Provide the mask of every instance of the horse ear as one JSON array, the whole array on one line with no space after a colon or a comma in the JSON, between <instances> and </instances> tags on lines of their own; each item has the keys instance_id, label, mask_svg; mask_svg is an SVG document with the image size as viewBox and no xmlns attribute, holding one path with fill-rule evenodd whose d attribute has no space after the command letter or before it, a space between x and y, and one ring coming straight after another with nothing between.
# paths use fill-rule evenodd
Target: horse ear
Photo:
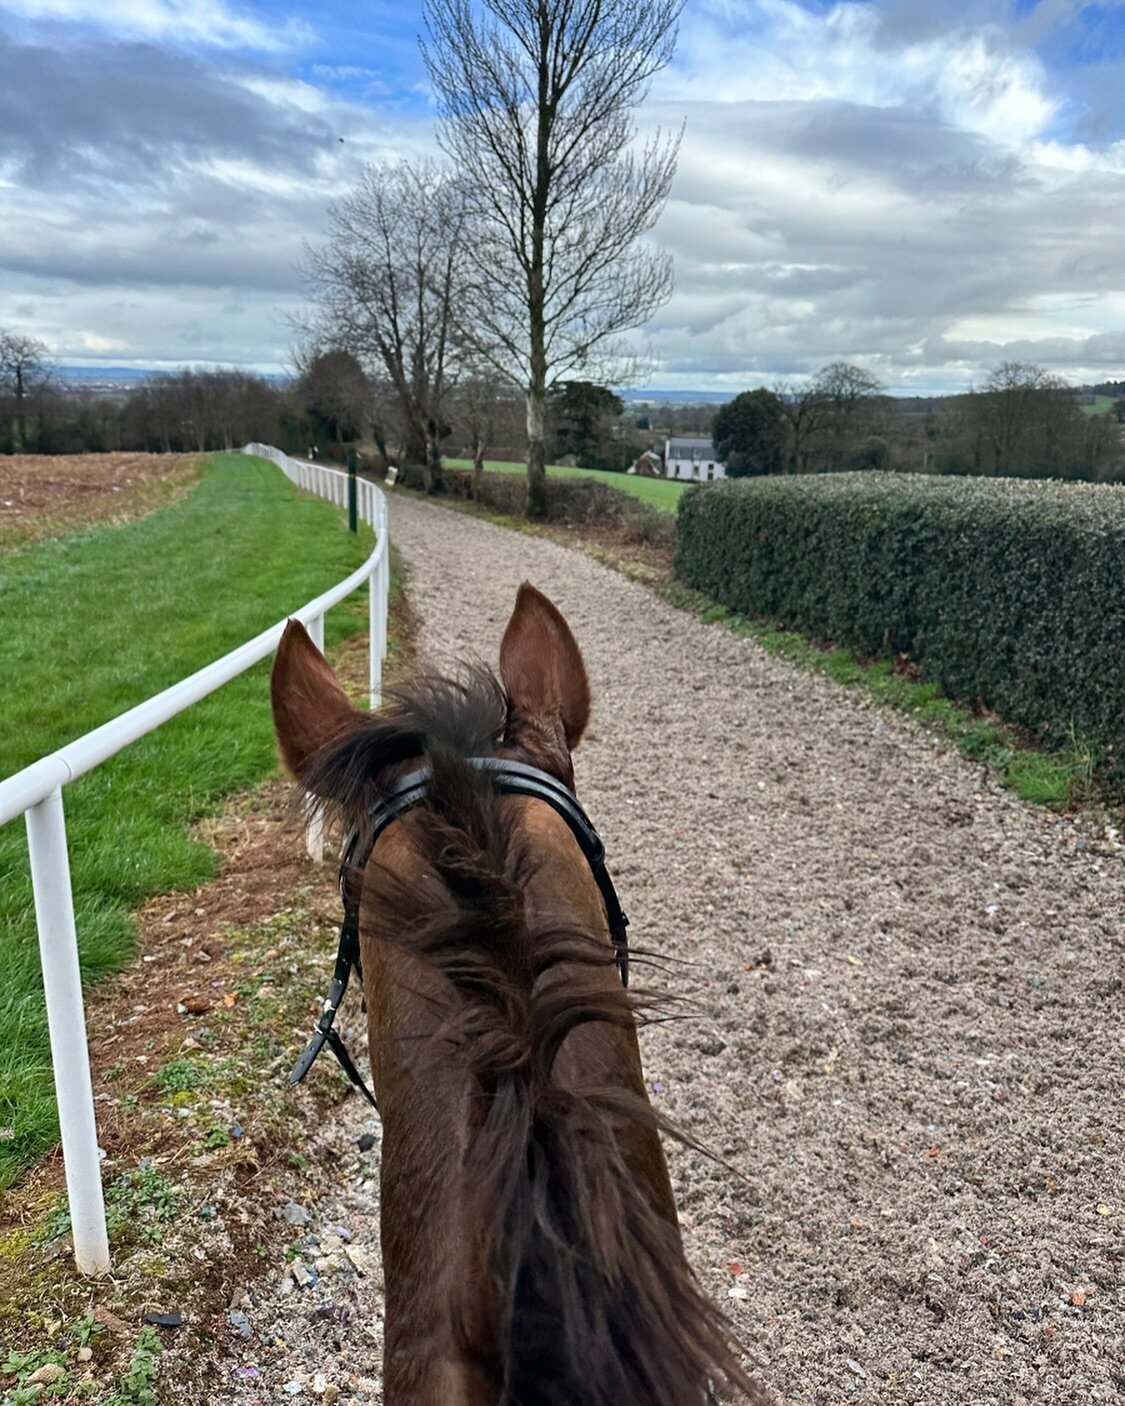
<instances>
[{"instance_id":1,"label":"horse ear","mask_svg":"<svg viewBox=\"0 0 1125 1406\"><path fill-rule=\"evenodd\" d=\"M301 779L308 760L324 745L349 729L362 716L342 691L332 670L300 622L291 618L279 643L271 675L271 699L275 729L283 764L297 779Z\"/></svg>"},{"instance_id":2,"label":"horse ear","mask_svg":"<svg viewBox=\"0 0 1125 1406\"><path fill-rule=\"evenodd\" d=\"M581 652L565 620L553 603L527 581L520 586L514 610L503 636L500 651L500 674L513 711L531 720L560 719L568 748L574 750L584 733L590 717L590 691Z\"/></svg>"}]
</instances>

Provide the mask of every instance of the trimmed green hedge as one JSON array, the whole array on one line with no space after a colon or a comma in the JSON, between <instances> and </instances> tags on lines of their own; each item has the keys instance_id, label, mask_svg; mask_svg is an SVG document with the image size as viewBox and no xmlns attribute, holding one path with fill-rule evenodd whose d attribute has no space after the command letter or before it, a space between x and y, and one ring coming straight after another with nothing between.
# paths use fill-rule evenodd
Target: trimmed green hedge
<instances>
[{"instance_id":1,"label":"trimmed green hedge","mask_svg":"<svg viewBox=\"0 0 1125 1406\"><path fill-rule=\"evenodd\" d=\"M680 501L676 569L686 582L741 614L766 617L869 653L906 652L953 697L980 699L1010 721L1025 725L1062 744L1072 733L1098 747L1106 775L1125 780L1125 488L1117 486L863 473L740 480L689 490Z\"/></svg>"}]
</instances>

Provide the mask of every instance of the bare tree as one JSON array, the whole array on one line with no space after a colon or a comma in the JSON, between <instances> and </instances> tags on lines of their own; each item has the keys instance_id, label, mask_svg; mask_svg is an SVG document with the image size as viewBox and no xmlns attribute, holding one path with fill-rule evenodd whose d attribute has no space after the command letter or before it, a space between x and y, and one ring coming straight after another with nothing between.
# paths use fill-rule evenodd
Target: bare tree
<instances>
[{"instance_id":1,"label":"bare tree","mask_svg":"<svg viewBox=\"0 0 1125 1406\"><path fill-rule=\"evenodd\" d=\"M327 349L314 346L296 349L294 359L299 374L295 394L304 412L325 428L331 440L361 439L372 421L373 389L370 379L354 354L341 348Z\"/></svg>"},{"instance_id":2,"label":"bare tree","mask_svg":"<svg viewBox=\"0 0 1125 1406\"><path fill-rule=\"evenodd\" d=\"M429 38L422 46L441 110L440 141L463 174L473 215L468 251L471 274L461 326L475 353L526 390L529 513L533 517L546 513L544 418L548 386L575 374L613 384L621 378L622 334L643 324L672 292L671 259L638 243L662 211L675 170L680 138L657 135L640 151L631 150L636 132L630 112L644 97L650 79L672 59L681 0L464 0L426 0L425 15Z\"/></svg>"},{"instance_id":3,"label":"bare tree","mask_svg":"<svg viewBox=\"0 0 1125 1406\"><path fill-rule=\"evenodd\" d=\"M885 407L882 382L869 371L846 362L834 362L823 368L804 384L781 382L774 389L789 430L789 472L800 473L819 469L839 470L854 456L862 439L879 428Z\"/></svg>"},{"instance_id":4,"label":"bare tree","mask_svg":"<svg viewBox=\"0 0 1125 1406\"><path fill-rule=\"evenodd\" d=\"M862 441L882 428L885 417L884 386L877 376L861 367L845 362L834 362L818 371L813 382L814 393L820 401L823 467L836 472L854 462Z\"/></svg>"},{"instance_id":5,"label":"bare tree","mask_svg":"<svg viewBox=\"0 0 1125 1406\"><path fill-rule=\"evenodd\" d=\"M1060 441L1069 427L1079 420L1081 413L1072 392L1064 381L1041 367L1027 363L1005 361L991 372L982 390L974 394L970 403L974 422L984 449L982 465L983 471L998 475L1026 472L1029 466L1038 467L1041 473L1049 473Z\"/></svg>"},{"instance_id":6,"label":"bare tree","mask_svg":"<svg viewBox=\"0 0 1125 1406\"><path fill-rule=\"evenodd\" d=\"M331 233L327 245L307 251L306 272L317 305L311 327L304 329L323 345L351 351L368 370L385 373L398 397L406 430L405 457L424 464L428 491L440 491L442 478L441 442L447 433L443 408L454 344L452 335L463 218L459 185L435 163L369 167L357 189L330 209Z\"/></svg>"},{"instance_id":7,"label":"bare tree","mask_svg":"<svg viewBox=\"0 0 1125 1406\"><path fill-rule=\"evenodd\" d=\"M994 475L1096 479L1112 476L1120 448L1117 437L1095 422L1106 417L1085 416L1075 391L1063 379L1036 365L1018 362L1003 362L991 372L984 386L964 399L964 423L975 472Z\"/></svg>"},{"instance_id":8,"label":"bare tree","mask_svg":"<svg viewBox=\"0 0 1125 1406\"><path fill-rule=\"evenodd\" d=\"M805 473L810 450L825 420L825 408L813 382L804 384L782 381L775 385L774 392L778 398L782 413L788 425L788 472Z\"/></svg>"},{"instance_id":9,"label":"bare tree","mask_svg":"<svg viewBox=\"0 0 1125 1406\"><path fill-rule=\"evenodd\" d=\"M50 379L51 371L46 344L34 338L0 330L0 384L10 392L14 399L12 444L15 453L23 452L26 447L26 410L28 398L44 390Z\"/></svg>"},{"instance_id":10,"label":"bare tree","mask_svg":"<svg viewBox=\"0 0 1125 1406\"><path fill-rule=\"evenodd\" d=\"M458 382L450 402L454 430L468 450L473 462L474 496L479 497L486 453L496 442L497 433L510 417L511 403L515 393L509 382L490 369L464 375Z\"/></svg>"}]
</instances>

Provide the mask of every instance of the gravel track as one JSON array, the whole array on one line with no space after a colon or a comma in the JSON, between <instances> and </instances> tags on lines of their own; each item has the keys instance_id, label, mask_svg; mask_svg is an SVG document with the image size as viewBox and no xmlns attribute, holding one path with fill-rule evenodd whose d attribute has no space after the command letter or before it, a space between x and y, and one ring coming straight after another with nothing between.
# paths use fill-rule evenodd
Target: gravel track
<instances>
[{"instance_id":1,"label":"gravel track","mask_svg":"<svg viewBox=\"0 0 1125 1406\"><path fill-rule=\"evenodd\" d=\"M699 1018L646 1030L641 1045L655 1103L735 1166L746 1180L687 1151L668 1150L690 1258L785 1402L971 1406L1118 1402L1125 1393L1125 1196L1121 1022L1124 918L1121 854L1095 834L1017 801L912 724L825 680L787 665L720 627L708 627L583 555L415 500L393 499L390 534L407 559L424 657L439 665L477 652L492 663L520 581L528 578L560 606L583 649L595 695L594 723L576 758L578 792L604 838L635 943L693 964L670 973L671 986L695 997ZM317 1284L299 1289L289 1271L242 1301L257 1338L225 1372L216 1394L248 1403L308 1397L378 1400L381 1301L377 1249L377 1151L359 1153L354 1139L377 1128L354 1098L323 1136L340 1159L340 1186L308 1209L306 1264L319 1265ZM289 1345L266 1363L260 1345L277 1337Z\"/></svg>"}]
</instances>

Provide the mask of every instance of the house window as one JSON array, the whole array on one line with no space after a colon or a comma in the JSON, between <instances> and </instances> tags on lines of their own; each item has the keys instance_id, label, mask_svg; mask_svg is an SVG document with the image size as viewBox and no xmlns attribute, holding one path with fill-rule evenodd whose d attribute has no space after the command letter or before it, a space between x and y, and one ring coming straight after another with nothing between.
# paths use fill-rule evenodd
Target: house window
<instances>
[{"instance_id":1,"label":"house window","mask_svg":"<svg viewBox=\"0 0 1125 1406\"><path fill-rule=\"evenodd\" d=\"M707 474L708 480L713 480L715 475L714 473L715 467L714 463L708 463L708 472Z\"/></svg>"}]
</instances>

